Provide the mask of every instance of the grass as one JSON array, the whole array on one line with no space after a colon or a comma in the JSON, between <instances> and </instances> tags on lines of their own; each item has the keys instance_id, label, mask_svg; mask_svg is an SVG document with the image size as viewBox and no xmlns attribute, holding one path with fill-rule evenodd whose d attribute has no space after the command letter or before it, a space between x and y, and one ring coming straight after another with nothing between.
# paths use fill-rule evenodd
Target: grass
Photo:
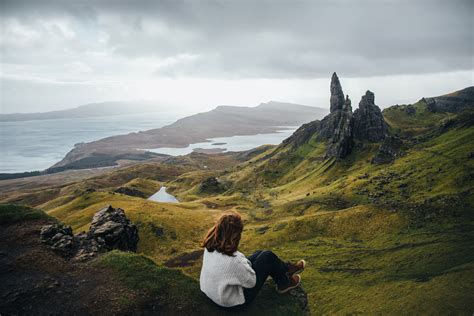
<instances>
[{"instance_id":1,"label":"grass","mask_svg":"<svg viewBox=\"0 0 474 316\"><path fill-rule=\"evenodd\" d=\"M47 219L51 220L54 219L41 210L22 205L8 204L0 204L0 224L2 225L11 224L23 221L35 220L42 219Z\"/></svg>"},{"instance_id":2,"label":"grass","mask_svg":"<svg viewBox=\"0 0 474 316\"><path fill-rule=\"evenodd\" d=\"M412 105L400 105L387 108L383 112L384 118L389 125L393 132L407 136L416 136L428 131L438 125L440 121L455 115L448 113L434 113L428 110L426 103L422 101L420 101ZM415 109L415 113L413 115L406 112L407 107L411 107Z\"/></svg>"},{"instance_id":3,"label":"grass","mask_svg":"<svg viewBox=\"0 0 474 316\"><path fill-rule=\"evenodd\" d=\"M227 313L209 301L200 290L198 282L180 271L157 266L152 260L144 256L116 251L112 251L99 258L95 264L112 269L117 274L124 284L132 289L144 291L152 301L147 304L157 304L157 313L167 315L185 314L194 315L223 315ZM273 287L265 286L257 300L247 309L234 314L255 315L278 313L278 315L301 315L302 311L295 300L288 295L279 296L275 299L277 295Z\"/></svg>"},{"instance_id":4,"label":"grass","mask_svg":"<svg viewBox=\"0 0 474 316\"><path fill-rule=\"evenodd\" d=\"M472 289L474 285L474 272L472 235L472 226L467 234L460 233L459 230L444 230L441 226L434 230L413 230L381 235L381 238L367 239L352 239L322 236L300 241L287 242L274 247L274 251L287 258L306 258L308 267L303 274L305 289L308 293L311 311L315 314L417 314L421 312L425 314L468 314L474 310Z\"/></svg>"},{"instance_id":5,"label":"grass","mask_svg":"<svg viewBox=\"0 0 474 316\"><path fill-rule=\"evenodd\" d=\"M122 187L138 190L144 194L144 196L148 197L152 195L158 191L161 187L161 182L153 180L140 178L136 178L132 180L123 185Z\"/></svg>"},{"instance_id":6,"label":"grass","mask_svg":"<svg viewBox=\"0 0 474 316\"><path fill-rule=\"evenodd\" d=\"M217 312L212 305L206 305L197 285L201 262L197 260L180 269L172 270L163 267L164 262L199 249L200 239L223 210L237 210L243 215L245 227L240 250L248 254L258 249L272 249L285 260L307 259L309 265L303 276L303 286L308 295L311 312L315 314L470 314L474 312L474 180L474 160L470 157L474 151L474 126L464 125L439 132L439 123L452 118L452 114L428 112L423 101L413 105L416 114L408 114L404 105L384 110L384 115L392 130L400 134L405 143L403 155L390 164L374 165L370 163L380 144L358 143L351 155L342 162L324 159L326 146L314 137L294 151L286 147L271 148L238 166L229 158L205 159L203 155L175 159L176 170L154 164L138 166L62 188L59 196L41 205L49 214L72 226L75 231L86 230L94 213L108 204L125 209L126 214L139 228L140 240L138 251L145 256L113 252L103 257L99 263L113 268L131 288L143 290L168 304L174 299L186 314L195 311L212 314ZM158 203L111 192L120 185L151 192L163 184L184 203L178 204ZM249 311L255 314L292 314L294 305L281 304L267 286L259 299L265 309ZM218 195L202 194L197 189L204 178L214 176L232 185L228 191ZM84 191L91 186L97 191ZM172 314L177 310L165 310Z\"/></svg>"},{"instance_id":7,"label":"grass","mask_svg":"<svg viewBox=\"0 0 474 316\"><path fill-rule=\"evenodd\" d=\"M114 207L118 207L124 209L127 216L138 226L140 239L139 250L158 261L166 260L180 253L199 248L199 243L203 233L210 226L221 211L208 209L200 203L182 203L178 204L168 203L158 203L135 197L118 194L99 192L94 192L81 196L62 206L48 210L48 214L55 217L71 226L75 232L88 230L93 215L102 208L110 204Z\"/></svg>"}]
</instances>

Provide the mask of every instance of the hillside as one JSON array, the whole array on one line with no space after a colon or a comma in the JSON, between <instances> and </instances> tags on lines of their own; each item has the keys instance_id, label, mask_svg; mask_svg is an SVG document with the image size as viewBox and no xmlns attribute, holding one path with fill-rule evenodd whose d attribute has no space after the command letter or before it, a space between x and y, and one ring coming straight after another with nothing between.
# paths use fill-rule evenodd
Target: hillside
<instances>
[{"instance_id":1,"label":"hillside","mask_svg":"<svg viewBox=\"0 0 474 316\"><path fill-rule=\"evenodd\" d=\"M54 224L55 220L39 210L11 205L0 205L0 250L9 256L0 256L0 278L2 282L0 308L1 315L20 314L92 314L97 315L112 314L116 315L143 314L186 315L192 314L211 315L223 315L222 311L216 307L200 292L198 282L178 270L157 265L150 259L137 254L116 251L108 252L92 260L86 261L77 261L69 260L48 249L47 245L39 243L40 230L43 226ZM282 312L288 315L304 315L297 298L293 296L287 296L277 302L272 301L272 289L266 286L254 307L237 315L259 314L263 313L262 306L272 306L269 311Z\"/></svg>"},{"instance_id":2,"label":"hillside","mask_svg":"<svg viewBox=\"0 0 474 316\"><path fill-rule=\"evenodd\" d=\"M139 233L138 253L151 259L153 263L195 281L199 277L201 249L199 245L201 237L223 210L237 210L246 221L240 250L247 254L257 249L271 249L287 261L305 257L309 265L303 274L302 288L307 294L310 313L316 314L473 314L474 308L474 150L474 86L439 97L425 97L412 104L393 106L381 111L376 104L375 94L369 91L361 98L357 109L353 112L350 98L344 95L339 78L334 73L331 84L330 113L322 119L306 123L280 145L260 148L247 153L210 155L200 154L170 158L164 161L141 163L83 180L56 187L22 188L9 192L3 202L27 203L42 209L49 215L71 226L75 232L87 230L94 213L108 204L124 209L127 216L137 225ZM163 185L182 202L178 204L156 203L143 198L115 192L120 187L133 188L148 195ZM134 263L117 263L118 259L103 259L128 275L126 284L138 286L143 281L135 282L142 274L128 271L124 266L136 267ZM262 297L261 305L270 309L280 298L268 290ZM186 292L193 302L198 302L200 294L197 290ZM283 306L270 310L275 315L291 313ZM128 255L114 252L109 255L128 260ZM156 284L166 277L152 273ZM158 288L154 288L155 293L170 293Z\"/></svg>"},{"instance_id":3,"label":"hillside","mask_svg":"<svg viewBox=\"0 0 474 316\"><path fill-rule=\"evenodd\" d=\"M185 147L193 143L204 142L210 138L240 135L253 135L261 133L271 133L281 129L281 126L298 126L307 121L309 117L322 117L327 111L320 108L271 101L254 107L220 106L211 111L197 114L180 119L174 123L165 127L141 132L115 136L88 143L77 144L73 150L68 153L64 159L48 169L52 171L57 170L91 168L97 167L99 161L101 166L108 166L115 165L117 161L128 156L139 156L144 154L146 149L150 149L162 147Z\"/></svg>"}]
</instances>

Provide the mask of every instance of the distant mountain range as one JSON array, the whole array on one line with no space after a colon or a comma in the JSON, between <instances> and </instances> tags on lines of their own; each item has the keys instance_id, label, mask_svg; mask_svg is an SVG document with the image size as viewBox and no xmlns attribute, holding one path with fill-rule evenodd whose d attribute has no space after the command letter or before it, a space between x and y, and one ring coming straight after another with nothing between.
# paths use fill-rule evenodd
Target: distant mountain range
<instances>
[{"instance_id":1,"label":"distant mountain range","mask_svg":"<svg viewBox=\"0 0 474 316\"><path fill-rule=\"evenodd\" d=\"M115 115L134 114L139 113L158 112L164 110L164 105L157 102L149 101L118 101L116 102L112 102L92 103L78 106L70 109L46 112L30 113L22 113L0 114L0 122L17 121L40 120L75 118L93 117L97 117Z\"/></svg>"}]
</instances>

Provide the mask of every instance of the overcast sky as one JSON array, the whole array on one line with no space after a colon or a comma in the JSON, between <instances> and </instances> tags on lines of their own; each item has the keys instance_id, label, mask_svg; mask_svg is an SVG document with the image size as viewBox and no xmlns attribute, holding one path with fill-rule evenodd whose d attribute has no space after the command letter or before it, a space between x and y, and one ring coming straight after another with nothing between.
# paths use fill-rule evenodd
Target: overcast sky
<instances>
[{"instance_id":1,"label":"overcast sky","mask_svg":"<svg viewBox=\"0 0 474 316\"><path fill-rule=\"evenodd\" d=\"M355 108L366 89L374 90L377 102L381 107L415 101L424 96L438 95L473 85L473 32L474 0L429 1L392 1L388 0L358 1L224 1L99 1L41 1L0 0L1 105L3 113L55 110L92 102L123 100L157 100L162 103L194 110L210 109L220 104L253 106L271 100L285 101L329 108L329 81L333 70L338 73L345 92L349 94Z\"/></svg>"}]
</instances>

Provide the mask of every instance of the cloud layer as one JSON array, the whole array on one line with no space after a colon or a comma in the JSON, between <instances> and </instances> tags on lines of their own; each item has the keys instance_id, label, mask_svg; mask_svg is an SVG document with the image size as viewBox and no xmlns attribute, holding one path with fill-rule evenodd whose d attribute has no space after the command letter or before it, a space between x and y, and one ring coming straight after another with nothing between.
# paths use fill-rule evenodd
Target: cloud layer
<instances>
[{"instance_id":1,"label":"cloud layer","mask_svg":"<svg viewBox=\"0 0 474 316\"><path fill-rule=\"evenodd\" d=\"M139 1L40 1L0 0L1 34L0 40L2 81L9 86L26 82L30 85L111 85L133 79L138 80L160 78L199 78L229 80L280 80L295 79L308 80L328 77L335 70L343 73L345 77L363 77L430 74L473 70L473 2L469 0L435 1L382 0L342 1L286 1L282 0L240 1Z\"/></svg>"}]
</instances>

